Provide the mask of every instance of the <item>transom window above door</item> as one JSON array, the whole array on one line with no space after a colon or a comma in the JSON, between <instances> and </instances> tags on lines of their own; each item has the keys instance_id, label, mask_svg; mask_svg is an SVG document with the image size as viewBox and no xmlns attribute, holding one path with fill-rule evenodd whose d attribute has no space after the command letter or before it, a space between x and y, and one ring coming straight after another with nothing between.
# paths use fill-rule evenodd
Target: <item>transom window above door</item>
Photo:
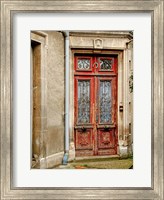
<instances>
[{"instance_id":1,"label":"transom window above door","mask_svg":"<svg viewBox=\"0 0 164 200\"><path fill-rule=\"evenodd\" d=\"M88 56L77 56L75 57L75 61L74 65L75 67L75 71L80 73L85 72L96 72L94 73L98 72L102 73L107 72L116 73L116 71L117 61L116 56L109 56L111 57L104 55L100 56L96 56L94 57Z\"/></svg>"},{"instance_id":2,"label":"transom window above door","mask_svg":"<svg viewBox=\"0 0 164 200\"><path fill-rule=\"evenodd\" d=\"M78 59L78 65L77 65L79 70L86 70L90 69L91 66L90 59L84 58L82 59Z\"/></svg>"}]
</instances>

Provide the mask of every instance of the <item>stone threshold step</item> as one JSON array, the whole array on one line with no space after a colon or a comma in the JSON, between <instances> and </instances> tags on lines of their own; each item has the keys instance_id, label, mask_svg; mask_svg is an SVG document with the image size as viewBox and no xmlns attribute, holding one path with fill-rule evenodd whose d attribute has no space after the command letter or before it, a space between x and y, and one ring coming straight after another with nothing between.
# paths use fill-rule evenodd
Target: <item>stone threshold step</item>
<instances>
[{"instance_id":1,"label":"stone threshold step","mask_svg":"<svg viewBox=\"0 0 164 200\"><path fill-rule=\"evenodd\" d=\"M94 159L92 160L101 159L115 158L120 158L120 156L118 155L108 155L106 156L89 156L75 157L75 160L73 161L87 160L91 160Z\"/></svg>"}]
</instances>

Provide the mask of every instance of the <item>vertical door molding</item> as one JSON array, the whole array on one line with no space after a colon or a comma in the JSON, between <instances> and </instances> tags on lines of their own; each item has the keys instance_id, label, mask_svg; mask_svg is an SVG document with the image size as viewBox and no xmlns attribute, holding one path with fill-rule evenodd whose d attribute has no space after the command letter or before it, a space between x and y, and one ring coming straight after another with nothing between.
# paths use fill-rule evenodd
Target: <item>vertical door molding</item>
<instances>
[{"instance_id":1,"label":"vertical door molding","mask_svg":"<svg viewBox=\"0 0 164 200\"><path fill-rule=\"evenodd\" d=\"M122 156L126 155L127 157L128 151L128 145L129 129L129 74L128 57L128 49L126 48L123 52L123 139L122 146L120 146L120 155Z\"/></svg>"},{"instance_id":2,"label":"vertical door molding","mask_svg":"<svg viewBox=\"0 0 164 200\"><path fill-rule=\"evenodd\" d=\"M48 39L47 34L37 31L32 31L31 34L31 42L36 42L40 47L40 61L39 65L40 71L40 78L39 76L40 82L40 115L39 120L40 126L39 136L39 155L36 155L36 161L37 162L33 163L33 167L46 168L46 163L44 158L46 157L46 141L47 123L47 74L46 70L47 66L47 57L48 43ZM31 110L31 115L33 115L33 107ZM33 96L31 96L31 103L33 100ZM33 82L33 77L31 77L31 82ZM31 125L31 130L32 132L33 128ZM34 67L33 65L31 71L33 71L33 67ZM32 90L33 92L33 88L31 88ZM33 55L34 57L36 56L34 55Z\"/></svg>"},{"instance_id":3,"label":"vertical door molding","mask_svg":"<svg viewBox=\"0 0 164 200\"><path fill-rule=\"evenodd\" d=\"M69 140L70 144L69 145L69 156L68 160L71 161L75 159L75 152L74 135L74 54L71 50L71 48L69 52L70 58L69 62L70 66L70 78L69 85L70 89L69 91L70 93L69 98L70 96L69 103L70 101L69 112Z\"/></svg>"},{"instance_id":4,"label":"vertical door molding","mask_svg":"<svg viewBox=\"0 0 164 200\"><path fill-rule=\"evenodd\" d=\"M118 151L117 151L120 155L120 151L119 146L121 146L123 142L122 143L123 139L123 117L124 119L123 112L125 110L120 110L120 106L123 106L123 87L124 89L123 82L123 70L124 72L123 66L124 68L123 59L123 51L120 51L118 54L118 88L117 86L118 94L118 105L117 103L118 109L117 107L118 114L117 112L118 120Z\"/></svg>"}]
</instances>

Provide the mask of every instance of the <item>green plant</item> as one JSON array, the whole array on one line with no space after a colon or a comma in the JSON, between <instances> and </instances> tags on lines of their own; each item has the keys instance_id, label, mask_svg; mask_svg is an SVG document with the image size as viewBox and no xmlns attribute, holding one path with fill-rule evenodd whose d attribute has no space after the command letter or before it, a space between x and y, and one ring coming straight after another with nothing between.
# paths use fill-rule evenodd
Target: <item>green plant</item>
<instances>
[{"instance_id":1,"label":"green plant","mask_svg":"<svg viewBox=\"0 0 164 200\"><path fill-rule=\"evenodd\" d=\"M133 91L133 72L132 72L129 78L129 90L131 94Z\"/></svg>"}]
</instances>

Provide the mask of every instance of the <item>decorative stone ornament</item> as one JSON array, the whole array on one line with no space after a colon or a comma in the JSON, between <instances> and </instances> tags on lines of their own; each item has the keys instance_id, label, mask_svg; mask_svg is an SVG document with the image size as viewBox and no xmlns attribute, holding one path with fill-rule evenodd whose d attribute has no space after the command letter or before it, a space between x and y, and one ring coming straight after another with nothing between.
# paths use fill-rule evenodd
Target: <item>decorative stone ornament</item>
<instances>
[{"instance_id":1,"label":"decorative stone ornament","mask_svg":"<svg viewBox=\"0 0 164 200\"><path fill-rule=\"evenodd\" d=\"M97 49L102 49L103 47L103 40L98 38L94 40L94 48Z\"/></svg>"}]
</instances>

